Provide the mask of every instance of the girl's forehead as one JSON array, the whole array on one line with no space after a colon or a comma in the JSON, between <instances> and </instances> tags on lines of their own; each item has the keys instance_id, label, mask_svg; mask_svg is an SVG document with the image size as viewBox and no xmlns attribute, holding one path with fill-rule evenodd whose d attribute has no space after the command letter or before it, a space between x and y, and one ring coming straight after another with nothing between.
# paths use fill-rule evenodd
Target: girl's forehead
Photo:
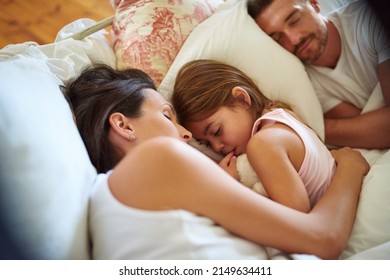
<instances>
[{"instance_id":1,"label":"girl's forehead","mask_svg":"<svg viewBox=\"0 0 390 280\"><path fill-rule=\"evenodd\" d=\"M190 123L186 124L186 128L190 131L197 140L201 141L206 139L206 133L205 133L207 125L209 124L207 120L201 120L203 121L189 122Z\"/></svg>"}]
</instances>

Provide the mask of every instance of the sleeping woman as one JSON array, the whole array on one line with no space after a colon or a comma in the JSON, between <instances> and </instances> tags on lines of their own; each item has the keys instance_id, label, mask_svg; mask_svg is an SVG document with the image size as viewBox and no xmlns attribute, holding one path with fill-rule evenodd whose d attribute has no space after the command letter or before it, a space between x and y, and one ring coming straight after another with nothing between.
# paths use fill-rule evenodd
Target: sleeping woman
<instances>
[{"instance_id":1,"label":"sleeping woman","mask_svg":"<svg viewBox=\"0 0 390 280\"><path fill-rule=\"evenodd\" d=\"M300 212L253 193L229 175L214 162L186 143L192 138L191 133L179 124L173 106L158 93L151 79L143 72L136 69L117 71L105 66L96 66L85 71L63 89L72 107L77 125L88 150L91 159L100 174L91 195L90 208L90 226L94 259L257 259L264 258L262 245L270 246L288 253L300 253L311 254L326 259L336 259L344 248L351 232L363 178L370 168L361 154L348 148L331 152L337 165L334 175L326 192L308 214Z\"/></svg>"}]
</instances>

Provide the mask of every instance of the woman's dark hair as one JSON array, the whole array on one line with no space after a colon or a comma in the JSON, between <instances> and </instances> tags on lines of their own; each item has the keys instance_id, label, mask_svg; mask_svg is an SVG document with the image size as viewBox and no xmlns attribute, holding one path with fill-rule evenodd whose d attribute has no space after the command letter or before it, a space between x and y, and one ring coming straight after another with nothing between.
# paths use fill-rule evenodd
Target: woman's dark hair
<instances>
[{"instance_id":1,"label":"woman's dark hair","mask_svg":"<svg viewBox=\"0 0 390 280\"><path fill-rule=\"evenodd\" d=\"M127 117L135 118L141 116L141 107L145 98L144 89L150 89L157 90L151 78L141 70L133 69L118 71L106 65L95 65L84 70L79 77L65 85L62 89L72 109L78 129L82 137L88 151L91 160L98 172L105 172L113 168L118 161L118 156L115 149L110 142L108 138L109 124L108 120L111 114L115 112L121 113Z\"/></svg>"}]
</instances>

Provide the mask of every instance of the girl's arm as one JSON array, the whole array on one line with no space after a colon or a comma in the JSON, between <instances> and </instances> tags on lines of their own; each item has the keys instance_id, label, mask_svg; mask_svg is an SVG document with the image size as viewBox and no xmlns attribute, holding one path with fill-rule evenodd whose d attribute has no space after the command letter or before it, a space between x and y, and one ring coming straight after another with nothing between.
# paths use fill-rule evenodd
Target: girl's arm
<instances>
[{"instance_id":1,"label":"girl's arm","mask_svg":"<svg viewBox=\"0 0 390 280\"><path fill-rule=\"evenodd\" d=\"M247 146L247 155L250 163L268 194L271 199L284 205L303 212L309 212L311 207L306 188L298 172L305 156L305 148L301 139L292 129L283 124L278 123L265 127L252 136Z\"/></svg>"},{"instance_id":2,"label":"girl's arm","mask_svg":"<svg viewBox=\"0 0 390 280\"><path fill-rule=\"evenodd\" d=\"M345 151L329 189L310 214L306 214L286 207L254 193L250 190L244 187L203 154L184 143L172 138L157 138L146 142L140 145L127 155L114 170L109 179L109 184L113 195L123 203L135 208L151 210L184 209L208 217L231 232L254 242L277 248L289 252L313 254L323 258L336 258L344 247L349 236L353 222L363 176L367 170L364 159L356 153Z\"/></svg>"}]
</instances>

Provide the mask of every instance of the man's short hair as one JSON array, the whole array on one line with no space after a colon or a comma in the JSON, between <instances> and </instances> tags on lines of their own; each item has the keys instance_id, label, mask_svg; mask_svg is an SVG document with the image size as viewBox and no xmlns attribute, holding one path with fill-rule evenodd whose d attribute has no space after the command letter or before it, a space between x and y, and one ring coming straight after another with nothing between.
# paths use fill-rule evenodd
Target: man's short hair
<instances>
[{"instance_id":1,"label":"man's short hair","mask_svg":"<svg viewBox=\"0 0 390 280\"><path fill-rule=\"evenodd\" d=\"M272 0L248 0L247 4L248 14L254 19L270 4L274 1Z\"/></svg>"}]
</instances>

